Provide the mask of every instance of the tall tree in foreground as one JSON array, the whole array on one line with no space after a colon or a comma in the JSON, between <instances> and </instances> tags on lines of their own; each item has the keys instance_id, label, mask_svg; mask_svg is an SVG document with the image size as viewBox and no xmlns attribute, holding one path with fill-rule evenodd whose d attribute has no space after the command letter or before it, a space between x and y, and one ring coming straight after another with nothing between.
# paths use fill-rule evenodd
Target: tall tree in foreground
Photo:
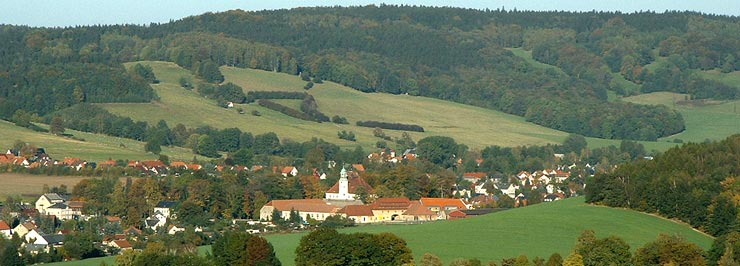
<instances>
[{"instance_id":1,"label":"tall tree in foreground","mask_svg":"<svg viewBox=\"0 0 740 266\"><path fill-rule=\"evenodd\" d=\"M653 265L665 265L688 266L701 266L706 265L703 255L703 250L695 244L691 243L680 237L661 234L655 241L648 243L644 246L638 249L635 255L634 262L634 266Z\"/></svg>"}]
</instances>

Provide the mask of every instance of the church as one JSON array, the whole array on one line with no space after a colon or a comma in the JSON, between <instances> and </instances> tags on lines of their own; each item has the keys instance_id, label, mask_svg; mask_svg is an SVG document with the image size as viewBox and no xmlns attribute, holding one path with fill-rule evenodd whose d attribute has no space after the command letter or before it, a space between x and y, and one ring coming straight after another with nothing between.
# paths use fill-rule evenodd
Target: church
<instances>
[{"instance_id":1,"label":"church","mask_svg":"<svg viewBox=\"0 0 740 266\"><path fill-rule=\"evenodd\" d=\"M325 200L344 200L348 201L357 200L358 189L360 191L364 190L367 195L373 195L373 188L363 179L355 172L349 172L342 168L339 181L325 193Z\"/></svg>"}]
</instances>

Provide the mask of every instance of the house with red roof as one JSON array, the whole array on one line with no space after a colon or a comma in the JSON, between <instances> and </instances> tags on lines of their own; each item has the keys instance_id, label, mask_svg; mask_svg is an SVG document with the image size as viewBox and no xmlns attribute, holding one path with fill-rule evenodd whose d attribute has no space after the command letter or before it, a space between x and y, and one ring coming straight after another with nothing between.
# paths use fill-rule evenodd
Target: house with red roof
<instances>
[{"instance_id":1,"label":"house with red roof","mask_svg":"<svg viewBox=\"0 0 740 266\"><path fill-rule=\"evenodd\" d=\"M292 166L285 166L287 167L283 167L281 173L284 177L292 176L296 176L298 173L298 171L296 167Z\"/></svg>"},{"instance_id":2,"label":"house with red roof","mask_svg":"<svg viewBox=\"0 0 740 266\"><path fill-rule=\"evenodd\" d=\"M401 219L405 221L421 222L422 221L432 221L437 220L438 216L437 213L430 210L419 201L413 201L407 210L402 213Z\"/></svg>"},{"instance_id":3,"label":"house with red roof","mask_svg":"<svg viewBox=\"0 0 740 266\"><path fill-rule=\"evenodd\" d=\"M463 174L462 178L470 182L475 184L484 179L488 177L488 176L486 173L482 172L468 172Z\"/></svg>"},{"instance_id":4,"label":"house with red roof","mask_svg":"<svg viewBox=\"0 0 740 266\"><path fill-rule=\"evenodd\" d=\"M400 216L405 212L406 212L411 205L411 201L405 197L398 197L396 198L378 198L370 205L374 216L377 221L396 221L400 220Z\"/></svg>"},{"instance_id":5,"label":"house with red roof","mask_svg":"<svg viewBox=\"0 0 740 266\"><path fill-rule=\"evenodd\" d=\"M329 202L322 199L292 199L290 200L273 200L264 205L260 210L260 220L268 221L272 220L273 212L278 211L283 219L289 219L291 211L297 211L302 218L306 219L306 217L319 221L323 221L328 217L336 214L336 212L342 208L330 204Z\"/></svg>"},{"instance_id":6,"label":"house with red roof","mask_svg":"<svg viewBox=\"0 0 740 266\"><path fill-rule=\"evenodd\" d=\"M421 204L431 211L436 213L439 219L447 219L450 212L457 210L467 210L468 208L466 204L461 199L443 198L421 198L420 200Z\"/></svg>"},{"instance_id":7,"label":"house with red roof","mask_svg":"<svg viewBox=\"0 0 740 266\"><path fill-rule=\"evenodd\" d=\"M0 236L4 237L4 238L8 239L12 238L12 229L9 225L9 224L2 220L0 220Z\"/></svg>"},{"instance_id":8,"label":"house with red roof","mask_svg":"<svg viewBox=\"0 0 740 266\"><path fill-rule=\"evenodd\" d=\"M348 205L337 211L337 213L347 218L351 219L360 224L371 223L377 222L372 209L370 205Z\"/></svg>"}]
</instances>

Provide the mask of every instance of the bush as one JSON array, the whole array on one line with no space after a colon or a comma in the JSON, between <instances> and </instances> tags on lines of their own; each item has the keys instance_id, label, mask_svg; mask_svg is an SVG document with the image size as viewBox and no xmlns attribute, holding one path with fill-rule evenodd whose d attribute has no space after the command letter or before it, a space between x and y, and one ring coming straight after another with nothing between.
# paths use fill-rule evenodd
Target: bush
<instances>
[{"instance_id":1,"label":"bush","mask_svg":"<svg viewBox=\"0 0 740 266\"><path fill-rule=\"evenodd\" d=\"M353 131L348 132L344 130L343 130L339 132L338 131L338 136L341 140L342 139L350 141L356 141L355 135Z\"/></svg>"},{"instance_id":2,"label":"bush","mask_svg":"<svg viewBox=\"0 0 740 266\"><path fill-rule=\"evenodd\" d=\"M340 124L349 124L346 118L336 115L334 116L333 116L331 120L333 123Z\"/></svg>"},{"instance_id":3,"label":"bush","mask_svg":"<svg viewBox=\"0 0 740 266\"><path fill-rule=\"evenodd\" d=\"M304 90L308 90L312 88L314 85L314 83L309 81L304 87Z\"/></svg>"},{"instance_id":4,"label":"bush","mask_svg":"<svg viewBox=\"0 0 740 266\"><path fill-rule=\"evenodd\" d=\"M409 124L393 123L374 121L358 121L355 125L365 127L378 128L396 130L412 131L417 132L424 132L424 128L418 125Z\"/></svg>"}]
</instances>

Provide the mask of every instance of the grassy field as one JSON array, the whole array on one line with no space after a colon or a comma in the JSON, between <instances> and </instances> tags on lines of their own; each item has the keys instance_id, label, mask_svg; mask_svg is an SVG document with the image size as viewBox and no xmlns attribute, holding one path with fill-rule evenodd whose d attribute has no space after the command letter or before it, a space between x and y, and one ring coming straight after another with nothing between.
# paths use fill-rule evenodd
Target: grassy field
<instances>
[{"instance_id":1,"label":"grassy field","mask_svg":"<svg viewBox=\"0 0 740 266\"><path fill-rule=\"evenodd\" d=\"M6 197L11 196L19 195L26 199L32 199L35 201L42 193L42 189L45 184L51 187L65 185L67 186L69 191L81 180L90 178L91 177L69 176L58 176L36 175L12 173L0 173L0 179L4 185L0 187L0 199L4 200Z\"/></svg>"},{"instance_id":2,"label":"grassy field","mask_svg":"<svg viewBox=\"0 0 740 266\"><path fill-rule=\"evenodd\" d=\"M455 258L478 258L485 262L525 254L531 259L537 256L546 258L556 251L564 256L571 251L579 234L585 229L594 229L598 237L615 235L624 239L630 244L632 252L646 243L653 240L661 233L680 235L707 250L711 245L712 238L696 231L685 225L654 216L633 211L597 206L586 205L580 197L552 203L535 205L525 208L515 209L463 220L437 222L419 225L384 225L362 226L344 230L344 232L391 232L406 240L417 261L426 252L433 253L448 263ZM268 240L272 243L283 265L293 265L295 248L303 234L267 235Z\"/></svg>"},{"instance_id":3,"label":"grassy field","mask_svg":"<svg viewBox=\"0 0 740 266\"><path fill-rule=\"evenodd\" d=\"M447 263L456 258L477 258L485 262L525 254L531 259L537 256L546 258L556 251L565 257L571 251L579 234L584 230L593 229L599 238L614 235L621 237L632 247L631 252L656 238L661 233L679 235L705 249L710 248L713 238L694 230L684 224L651 215L628 210L588 205L580 197L551 203L535 205L462 220L436 222L417 225L380 225L360 226L342 230L343 233L362 232L376 233L391 232L406 240L417 262L427 252L435 254ZM295 249L304 233L267 235L265 236L275 248L276 253L283 265L294 265ZM109 265L115 258L109 257L74 262L60 263L49 265L97 265L104 259ZM203 255L210 250L210 246L199 247L199 254Z\"/></svg>"},{"instance_id":4,"label":"grassy field","mask_svg":"<svg viewBox=\"0 0 740 266\"><path fill-rule=\"evenodd\" d=\"M338 115L346 117L351 125L340 125L329 123L318 123L298 120L254 104L246 104L236 106L244 109L246 114L238 114L235 110L218 107L214 101L204 99L192 91L181 88L178 84L180 77L192 78L190 72L171 63L163 62L145 62L153 67L155 74L161 83L153 86L161 98L158 102L139 104L100 104L105 108L114 113L131 117L136 120L156 122L163 118L172 126L179 123L192 127L210 125L219 128L235 127L257 134L275 132L281 137L303 142L313 137L318 137L345 147L353 147L359 144L366 148L372 147L379 139L372 136L373 129L355 126L357 120L374 120L422 125L427 132L410 134L416 141L426 136L441 135L454 137L458 142L476 148L494 145L508 146L559 143L566 137L566 133L527 123L523 118L487 109L422 97L373 93L364 93L330 82L315 85L309 92L316 98L322 112L329 116ZM246 91L261 90L303 91L306 82L295 76L258 70L221 67L226 81L241 85ZM355 132L358 142L351 142L338 139L337 132L342 130ZM385 130L386 135L400 137L401 131ZM252 110L260 111L261 116L250 115ZM286 102L292 106L298 102Z\"/></svg>"},{"instance_id":5,"label":"grassy field","mask_svg":"<svg viewBox=\"0 0 740 266\"><path fill-rule=\"evenodd\" d=\"M6 137L0 138L0 148L4 149L12 147L16 140L19 140L36 145L38 147L43 147L52 158L60 160L66 157L78 157L82 159L94 162L108 160L109 158L118 159L154 159L159 156L153 154L144 152L144 143L128 139L114 137L71 130L66 130L65 133L73 134L75 137L84 139L84 141L76 140L69 138L57 136L47 133L36 132L26 128L18 127L11 123L4 121L0 121L0 130ZM193 157L192 151L188 149L175 147L176 148L162 147L162 153L173 158L192 159Z\"/></svg>"},{"instance_id":6,"label":"grassy field","mask_svg":"<svg viewBox=\"0 0 740 266\"><path fill-rule=\"evenodd\" d=\"M714 140L724 139L727 136L740 133L740 110L737 110L740 101L717 101L695 104L683 104L675 102L685 100L685 95L681 94L665 92L658 92L623 98L626 101L643 104L662 104L675 109L683 115L686 126L686 130L678 134L661 139L661 141L670 141L674 139L680 139L684 141L699 142L703 141L707 139Z\"/></svg>"}]
</instances>

